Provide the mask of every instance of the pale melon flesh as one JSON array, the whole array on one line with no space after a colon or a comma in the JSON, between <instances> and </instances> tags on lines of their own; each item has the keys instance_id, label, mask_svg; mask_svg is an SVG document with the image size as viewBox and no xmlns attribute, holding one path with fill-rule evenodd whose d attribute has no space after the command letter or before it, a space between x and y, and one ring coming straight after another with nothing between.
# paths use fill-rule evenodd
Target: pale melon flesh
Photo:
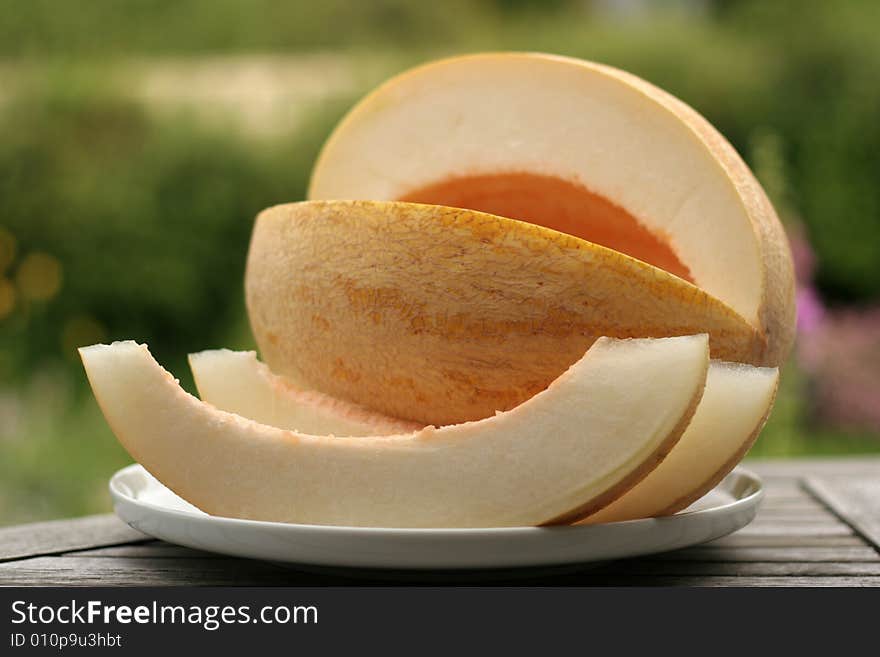
<instances>
[{"instance_id":1,"label":"pale melon flesh","mask_svg":"<svg viewBox=\"0 0 880 657\"><path fill-rule=\"evenodd\" d=\"M717 485L743 457L759 434L772 407L778 382L778 368L762 368L741 364L711 361L705 388L695 414L682 437L662 463L634 487L608 506L583 521L589 523L610 522L672 514L688 506ZM202 399L220 408L264 423L287 428L314 426L319 431L331 433L348 421L348 414L338 414L337 408L345 409L347 405L337 401L327 406L316 406L312 398L297 391L256 359L255 353L217 350L191 355L190 360ZM359 424L372 435L380 435L392 419L366 416ZM319 400L331 400L320 394Z\"/></svg>"},{"instance_id":2,"label":"pale melon flesh","mask_svg":"<svg viewBox=\"0 0 880 657\"><path fill-rule=\"evenodd\" d=\"M582 522L593 524L668 515L684 509L716 486L746 454L764 425L774 402L778 381L778 369L753 367L746 365L713 361L710 365L703 395L696 412L683 436L663 462L634 487L615 501Z\"/></svg>"},{"instance_id":3,"label":"pale melon flesh","mask_svg":"<svg viewBox=\"0 0 880 657\"><path fill-rule=\"evenodd\" d=\"M271 372L265 364L259 362L254 351L242 352L220 349L189 354L189 363L201 399L220 409L272 426L316 435L359 436L382 435L410 432L419 429L421 425L378 414L362 407L339 400L319 392L303 390L288 380Z\"/></svg>"},{"instance_id":4,"label":"pale melon flesh","mask_svg":"<svg viewBox=\"0 0 880 657\"><path fill-rule=\"evenodd\" d=\"M608 504L644 477L672 448L687 425L703 391L708 363L708 342L705 335L653 340L598 340L587 353L547 389L513 410L477 422L386 437L333 437L309 435L267 426L214 408L183 391L173 377L156 363L145 346L130 342L88 347L79 350L91 385L110 426L131 455L171 490L208 513L229 517L300 523L400 527L478 527L534 525L575 520Z\"/></svg>"}]
</instances>

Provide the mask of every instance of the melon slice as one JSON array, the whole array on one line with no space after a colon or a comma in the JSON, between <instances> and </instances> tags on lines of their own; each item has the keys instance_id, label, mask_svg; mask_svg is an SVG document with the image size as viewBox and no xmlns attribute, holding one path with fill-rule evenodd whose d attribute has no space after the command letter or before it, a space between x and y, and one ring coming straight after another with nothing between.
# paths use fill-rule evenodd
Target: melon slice
<instances>
[{"instance_id":1,"label":"melon slice","mask_svg":"<svg viewBox=\"0 0 880 657\"><path fill-rule=\"evenodd\" d=\"M421 425L378 414L363 407L348 403L318 392L301 389L283 377L276 375L264 364L259 362L254 351L238 352L224 349L189 354L189 362L199 394L202 400L220 409L272 426L317 435L331 434L339 436L369 436L411 432L423 427Z\"/></svg>"},{"instance_id":2,"label":"melon slice","mask_svg":"<svg viewBox=\"0 0 880 657\"><path fill-rule=\"evenodd\" d=\"M772 408L778 383L778 368L762 368L713 360L709 366L705 387L700 403L685 432L667 457L638 484L611 504L581 522L592 524L668 515L685 508L716 486L745 455L756 439ZM382 435L404 425L401 431L414 430L403 422L354 407L319 393L303 393L258 361L254 352L237 352L223 349L190 354L190 362L202 399L218 408L270 425L310 432L337 433L362 429L365 435Z\"/></svg>"},{"instance_id":3,"label":"melon slice","mask_svg":"<svg viewBox=\"0 0 880 657\"><path fill-rule=\"evenodd\" d=\"M704 299L697 288L737 315L756 339L741 339L743 331L708 323L714 357L772 367L782 363L794 337L794 278L790 251L782 227L762 188L730 144L702 117L678 99L638 78L610 67L562 57L518 52L459 57L428 64L391 79L359 103L332 133L313 171L309 199L401 200L477 210L549 228L609 248L675 275L677 283L657 273L651 289L656 301L648 307L611 302L633 288L604 278L570 277L568 289L591 288L596 316L608 302L601 329L588 330L576 351L563 347L565 356L533 370L511 349L527 341L499 344L482 359L468 355L466 342L485 323L489 332L498 327L533 290L536 307L513 330L534 335L537 343L548 328L567 337L585 329L581 313L571 314L557 285L555 298L538 288L548 262L553 262L559 240L550 239L511 265L533 276L510 302L508 281L498 277L488 261L479 285L464 288L453 282L460 271L479 269L480 255L446 243L446 222L407 236L427 275L410 281L421 293L399 289L408 270L377 253L373 264L350 233L339 235L311 255L315 260L336 249L374 270L366 281L355 281L340 299L340 315L320 312L309 283L300 283L302 256L292 261L287 283L276 292L286 311L275 316L264 311L270 291L257 292L263 282L250 280L252 324L264 358L273 370L293 375L330 394L368 403L355 380L363 375L367 358L385 387L378 399L402 394L417 370L397 366L410 361L409 350L424 349L432 360L451 354L472 364L449 369L446 384L466 389L479 409L463 407L456 393L443 403L457 410L446 419L473 419L526 398L518 392L542 387L566 367L598 333L619 337L668 335L690 298ZM407 338L389 358L356 353L351 339L362 331L379 340L401 315ZM333 325L326 335L295 354L271 346L298 336L303 327L283 324L294 305L303 322ZM508 372L511 389L502 389L479 374L500 360L516 362L516 372ZM424 402L406 417L434 422L443 416L424 410ZM497 252L505 242L504 233L487 235L487 251ZM446 338L431 324L434 318L450 327ZM534 353L529 342L521 353ZM286 297L297 291L296 303Z\"/></svg>"},{"instance_id":4,"label":"melon slice","mask_svg":"<svg viewBox=\"0 0 880 657\"><path fill-rule=\"evenodd\" d=\"M264 425L214 408L190 395L152 357L145 346L126 342L82 348L80 352L91 386L111 428L131 455L174 492L208 513L231 517L301 523L401 527L464 527L532 525L571 521L605 506L636 483L668 453L686 427L701 396L709 360L706 335L655 340L600 340L550 387L517 408L482 421L394 436L338 438L303 434Z\"/></svg>"},{"instance_id":5,"label":"melon slice","mask_svg":"<svg viewBox=\"0 0 880 657\"><path fill-rule=\"evenodd\" d=\"M778 381L778 368L758 368L746 365L713 361L710 365L703 396L695 414L683 436L663 462L633 488L617 500L583 521L590 524L669 515L685 508L716 486L745 455L754 442L764 425L774 402Z\"/></svg>"},{"instance_id":6,"label":"melon slice","mask_svg":"<svg viewBox=\"0 0 880 657\"><path fill-rule=\"evenodd\" d=\"M250 319L264 359L271 370L338 398L347 399L387 415L439 426L492 416L496 410L511 409L546 388L600 336L657 337L710 332L714 357L733 359L760 351L762 342L748 323L718 300L676 276L609 249L542 227L473 211L410 203L337 201L290 204L268 209L258 217L252 236L246 274L246 290Z\"/></svg>"}]
</instances>

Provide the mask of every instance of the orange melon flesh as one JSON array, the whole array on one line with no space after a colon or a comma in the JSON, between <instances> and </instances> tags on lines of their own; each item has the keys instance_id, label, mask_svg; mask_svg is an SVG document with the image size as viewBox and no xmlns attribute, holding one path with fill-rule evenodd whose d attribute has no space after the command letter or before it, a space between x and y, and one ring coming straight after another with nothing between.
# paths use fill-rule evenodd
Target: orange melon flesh
<instances>
[{"instance_id":1,"label":"orange melon flesh","mask_svg":"<svg viewBox=\"0 0 880 657\"><path fill-rule=\"evenodd\" d=\"M189 354L189 362L199 394L202 400L222 410L238 414L263 424L317 435L358 436L384 435L410 432L422 428L419 424L388 417L315 391L303 390L285 378L272 373L266 365L258 361L254 351L240 352L221 349Z\"/></svg>"},{"instance_id":2,"label":"orange melon flesh","mask_svg":"<svg viewBox=\"0 0 880 657\"><path fill-rule=\"evenodd\" d=\"M608 506L583 521L592 524L668 515L684 509L715 487L747 453L764 425L774 402L779 376L778 368L757 368L746 365L713 361L710 365L703 396L695 414L683 436L664 461L632 489Z\"/></svg>"},{"instance_id":3,"label":"orange melon flesh","mask_svg":"<svg viewBox=\"0 0 880 657\"><path fill-rule=\"evenodd\" d=\"M600 340L550 387L514 410L477 422L393 436L340 438L312 435L271 427L219 410L191 396L152 357L145 346L126 342L82 348L80 352L94 394L111 428L131 455L168 488L204 511L221 516L296 523L399 527L479 527L532 525L571 521L604 507L644 477L672 448L686 427L702 394L708 363L708 343L705 335L653 340Z\"/></svg>"},{"instance_id":4,"label":"orange melon flesh","mask_svg":"<svg viewBox=\"0 0 880 657\"><path fill-rule=\"evenodd\" d=\"M624 209L581 185L551 176L520 172L456 177L409 192L397 200L471 209L526 222L552 229L613 249L665 270L693 283L693 278L687 266L682 262L668 242L668 237L655 234Z\"/></svg>"},{"instance_id":5,"label":"orange melon flesh","mask_svg":"<svg viewBox=\"0 0 880 657\"><path fill-rule=\"evenodd\" d=\"M716 299L678 277L613 250L539 226L468 210L401 202L313 201L273 207L257 217L246 268L246 299L251 323L263 358L272 371L337 398L348 400L389 416L440 426L493 416L496 410L510 410L544 389L600 336L662 337L709 332L712 355L729 360L754 360L764 347L763 339L746 320Z\"/></svg>"}]
</instances>

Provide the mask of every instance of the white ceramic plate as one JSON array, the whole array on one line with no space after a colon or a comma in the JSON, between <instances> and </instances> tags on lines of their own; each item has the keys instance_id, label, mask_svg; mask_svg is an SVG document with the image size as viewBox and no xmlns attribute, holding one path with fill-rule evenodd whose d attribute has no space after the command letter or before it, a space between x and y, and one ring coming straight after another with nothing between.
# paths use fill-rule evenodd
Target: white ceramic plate
<instances>
[{"instance_id":1,"label":"white ceramic plate","mask_svg":"<svg viewBox=\"0 0 880 657\"><path fill-rule=\"evenodd\" d=\"M137 463L121 470L112 477L109 486L117 515L130 526L153 537L189 547L231 555L314 566L354 568L407 569L468 569L542 567L607 560L672 550L713 540L742 528L753 519L763 493L759 477L738 467L720 485L686 510L670 517L586 526L467 529L399 529L303 525L234 519L207 515L169 491Z\"/></svg>"}]
</instances>

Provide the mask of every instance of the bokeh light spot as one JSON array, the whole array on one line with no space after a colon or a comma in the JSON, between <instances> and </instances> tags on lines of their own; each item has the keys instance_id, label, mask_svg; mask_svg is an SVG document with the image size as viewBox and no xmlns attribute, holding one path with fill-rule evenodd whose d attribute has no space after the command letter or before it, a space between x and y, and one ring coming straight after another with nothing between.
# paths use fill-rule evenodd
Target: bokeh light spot
<instances>
[{"instance_id":1,"label":"bokeh light spot","mask_svg":"<svg viewBox=\"0 0 880 657\"><path fill-rule=\"evenodd\" d=\"M16 291L11 281L4 277L0 279L0 319L7 317L15 309Z\"/></svg>"},{"instance_id":2,"label":"bokeh light spot","mask_svg":"<svg viewBox=\"0 0 880 657\"><path fill-rule=\"evenodd\" d=\"M50 299L58 293L61 287L62 277L62 266L58 259L48 253L34 252L27 255L21 263L16 273L16 279L20 292L24 298L36 301L45 301Z\"/></svg>"},{"instance_id":3,"label":"bokeh light spot","mask_svg":"<svg viewBox=\"0 0 880 657\"><path fill-rule=\"evenodd\" d=\"M76 348L102 342L106 339L106 329L102 323L90 315L77 315L65 321L61 335L63 354L72 358L77 358Z\"/></svg>"},{"instance_id":4,"label":"bokeh light spot","mask_svg":"<svg viewBox=\"0 0 880 657\"><path fill-rule=\"evenodd\" d=\"M0 273L4 272L8 269L15 259L17 244L16 240L13 234L4 227L0 226Z\"/></svg>"}]
</instances>

